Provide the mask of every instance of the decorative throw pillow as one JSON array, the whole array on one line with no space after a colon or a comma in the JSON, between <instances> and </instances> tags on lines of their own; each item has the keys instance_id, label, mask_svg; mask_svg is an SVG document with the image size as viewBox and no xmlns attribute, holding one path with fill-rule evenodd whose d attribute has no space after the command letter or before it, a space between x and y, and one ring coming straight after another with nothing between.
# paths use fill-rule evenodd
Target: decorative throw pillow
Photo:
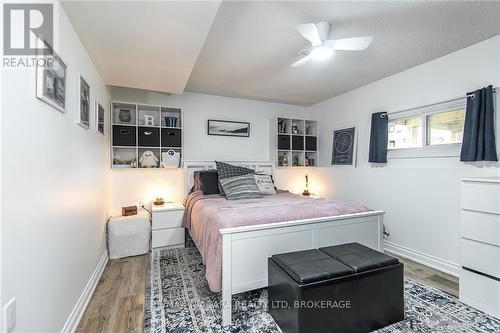
<instances>
[{"instance_id":1,"label":"decorative throw pillow","mask_svg":"<svg viewBox=\"0 0 500 333\"><path fill-rule=\"evenodd\" d=\"M257 185L253 174L248 174L229 178L221 179L219 181L224 191L225 195L228 200L234 200L245 199L258 198L262 197L262 196Z\"/></svg>"},{"instance_id":2,"label":"decorative throw pillow","mask_svg":"<svg viewBox=\"0 0 500 333\"><path fill-rule=\"evenodd\" d=\"M201 188L201 189L205 195L212 194L220 194L218 180L218 174L217 170L213 169L215 170L211 170L201 171L199 173L199 181Z\"/></svg>"},{"instance_id":3,"label":"decorative throw pillow","mask_svg":"<svg viewBox=\"0 0 500 333\"><path fill-rule=\"evenodd\" d=\"M237 166L222 162L216 161L215 160L216 163L219 181L219 187L220 193L221 195L225 195L223 187L221 185L220 181L223 179L249 174L253 174L256 172L253 170L248 168Z\"/></svg>"},{"instance_id":4,"label":"decorative throw pillow","mask_svg":"<svg viewBox=\"0 0 500 333\"><path fill-rule=\"evenodd\" d=\"M259 174L255 174L254 177L257 185L261 194L266 195L276 195L276 191L275 189L273 180L271 175Z\"/></svg>"},{"instance_id":5,"label":"decorative throw pillow","mask_svg":"<svg viewBox=\"0 0 500 333\"><path fill-rule=\"evenodd\" d=\"M194 184L189 193L191 194L195 191L202 191L205 195L210 194L220 194L218 180L218 172L214 169L209 170L195 171L193 174L193 184Z\"/></svg>"}]
</instances>

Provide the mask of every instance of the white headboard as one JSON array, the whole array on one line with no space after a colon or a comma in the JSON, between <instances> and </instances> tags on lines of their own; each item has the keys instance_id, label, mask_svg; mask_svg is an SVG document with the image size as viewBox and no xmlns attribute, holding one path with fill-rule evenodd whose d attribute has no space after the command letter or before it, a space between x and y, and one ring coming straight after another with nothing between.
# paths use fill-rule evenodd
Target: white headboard
<instances>
[{"instance_id":1,"label":"white headboard","mask_svg":"<svg viewBox=\"0 0 500 333\"><path fill-rule=\"evenodd\" d=\"M194 182L193 177L194 172L203 170L216 169L215 161L184 161L183 164L185 181L184 179L185 191L185 195L187 195L192 187ZM221 161L223 162L252 169L258 172L272 175L274 177L275 166L275 162L269 161Z\"/></svg>"}]
</instances>

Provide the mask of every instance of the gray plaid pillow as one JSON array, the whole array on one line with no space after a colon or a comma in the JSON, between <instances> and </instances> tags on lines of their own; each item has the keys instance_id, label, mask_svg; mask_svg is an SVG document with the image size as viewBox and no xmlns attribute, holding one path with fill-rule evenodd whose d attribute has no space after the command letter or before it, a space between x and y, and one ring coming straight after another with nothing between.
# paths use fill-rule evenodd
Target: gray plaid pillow
<instances>
[{"instance_id":1,"label":"gray plaid pillow","mask_svg":"<svg viewBox=\"0 0 500 333\"><path fill-rule=\"evenodd\" d=\"M221 185L221 180L224 179L249 174L253 174L256 172L252 169L246 168L245 167L237 166L222 162L216 161L215 161L218 174L219 182L219 187L220 193L221 195L225 195L223 188Z\"/></svg>"}]
</instances>

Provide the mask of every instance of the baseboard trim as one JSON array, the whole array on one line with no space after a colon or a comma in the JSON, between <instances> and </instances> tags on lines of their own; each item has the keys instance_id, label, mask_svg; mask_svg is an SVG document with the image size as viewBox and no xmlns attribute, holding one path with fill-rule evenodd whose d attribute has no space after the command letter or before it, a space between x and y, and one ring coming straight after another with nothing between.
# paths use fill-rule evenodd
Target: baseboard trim
<instances>
[{"instance_id":1,"label":"baseboard trim","mask_svg":"<svg viewBox=\"0 0 500 333\"><path fill-rule=\"evenodd\" d=\"M458 277L459 275L459 265L424 253L402 246L389 241L385 241L384 250L390 253L392 253L407 259L409 259L432 268L453 276Z\"/></svg>"},{"instance_id":2,"label":"baseboard trim","mask_svg":"<svg viewBox=\"0 0 500 333\"><path fill-rule=\"evenodd\" d=\"M77 302L74 307L61 331L63 333L74 333L82 317L91 298L101 276L105 268L108 261L108 254L106 250L105 250L100 259L97 265L95 270L89 280Z\"/></svg>"}]
</instances>

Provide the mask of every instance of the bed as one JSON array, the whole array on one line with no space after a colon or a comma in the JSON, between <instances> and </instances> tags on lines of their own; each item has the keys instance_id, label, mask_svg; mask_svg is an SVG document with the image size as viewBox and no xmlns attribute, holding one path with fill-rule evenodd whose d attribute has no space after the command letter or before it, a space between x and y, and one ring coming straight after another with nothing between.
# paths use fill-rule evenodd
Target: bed
<instances>
[{"instance_id":1,"label":"bed","mask_svg":"<svg viewBox=\"0 0 500 333\"><path fill-rule=\"evenodd\" d=\"M231 297L235 294L267 286L267 258L274 254L315 248L349 242L358 242L382 252L383 211L373 210L361 205L336 201L308 198L286 192L281 192L274 196L260 199L228 200L216 195L191 194L186 201L186 219L182 222L188 229L193 240L200 251L206 268L206 275L211 291L222 293L222 317L223 325L231 325ZM184 167L186 195L193 184L193 175L195 171L214 169L216 164L212 161L185 161ZM256 171L273 175L275 170L273 162L261 161L226 161L232 164L246 167Z\"/></svg>"}]
</instances>

